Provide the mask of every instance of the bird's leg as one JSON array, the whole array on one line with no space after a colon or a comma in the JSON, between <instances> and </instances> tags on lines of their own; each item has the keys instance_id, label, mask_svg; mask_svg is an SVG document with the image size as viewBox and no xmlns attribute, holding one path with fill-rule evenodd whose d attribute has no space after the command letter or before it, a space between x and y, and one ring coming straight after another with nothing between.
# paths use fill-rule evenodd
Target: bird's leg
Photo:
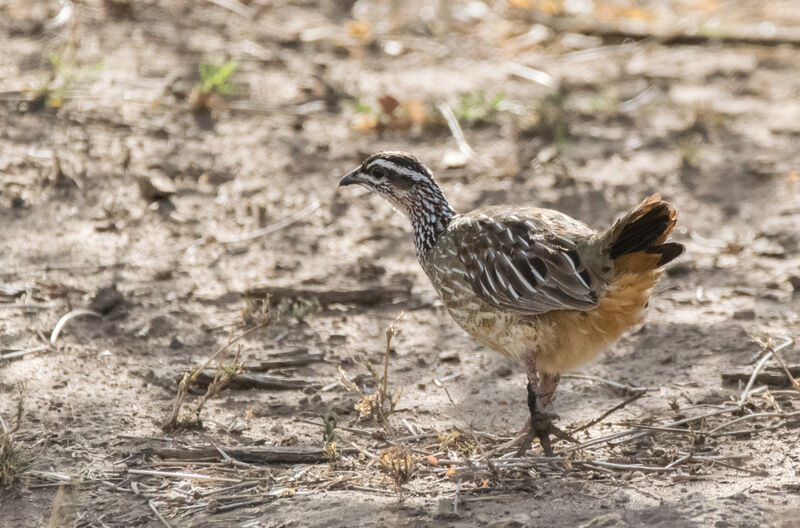
<instances>
[{"instance_id":1,"label":"bird's leg","mask_svg":"<svg viewBox=\"0 0 800 528\"><path fill-rule=\"evenodd\" d=\"M537 411L541 411L550 404L554 397L556 389L560 380L560 376L556 374L541 373L540 378L540 382L536 390Z\"/></svg>"},{"instance_id":2,"label":"bird's leg","mask_svg":"<svg viewBox=\"0 0 800 528\"><path fill-rule=\"evenodd\" d=\"M550 438L551 434L559 438L575 442L575 440L562 430L553 425L552 421L557 415L543 412L544 409L552 400L560 378L558 374L538 373L536 369L535 357L526 358L526 369L528 378L527 391L527 399L530 416L523 431L521 442L517 455L521 456L529 448L534 437L538 437L540 441L545 454L549 456L553 454Z\"/></svg>"}]
</instances>

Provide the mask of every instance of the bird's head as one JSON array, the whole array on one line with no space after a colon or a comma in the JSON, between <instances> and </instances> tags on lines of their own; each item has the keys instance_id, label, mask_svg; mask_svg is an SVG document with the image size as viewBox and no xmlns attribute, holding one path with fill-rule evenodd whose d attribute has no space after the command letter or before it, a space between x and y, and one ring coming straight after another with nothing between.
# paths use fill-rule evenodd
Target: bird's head
<instances>
[{"instance_id":1,"label":"bird's head","mask_svg":"<svg viewBox=\"0 0 800 528\"><path fill-rule=\"evenodd\" d=\"M341 179L339 186L344 186L358 184L382 196L411 219L413 223L422 222L434 223L442 217L450 218L453 213L440 189L434 180L431 171L413 156L400 152L380 152L369 157L364 162Z\"/></svg>"}]
</instances>

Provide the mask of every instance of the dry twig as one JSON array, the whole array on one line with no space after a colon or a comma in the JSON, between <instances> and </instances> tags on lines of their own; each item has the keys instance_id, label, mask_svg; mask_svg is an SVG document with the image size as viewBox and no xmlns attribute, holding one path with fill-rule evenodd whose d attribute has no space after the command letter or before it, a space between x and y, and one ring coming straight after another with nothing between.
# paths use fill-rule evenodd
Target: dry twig
<instances>
[{"instance_id":1,"label":"dry twig","mask_svg":"<svg viewBox=\"0 0 800 528\"><path fill-rule=\"evenodd\" d=\"M323 289L267 286L252 288L243 292L243 296L261 298L269 296L275 305L282 299L316 299L322 307L332 304L350 304L366 306L385 304L407 299L411 296L411 283L399 285L386 285L349 290L337 289Z\"/></svg>"}]
</instances>

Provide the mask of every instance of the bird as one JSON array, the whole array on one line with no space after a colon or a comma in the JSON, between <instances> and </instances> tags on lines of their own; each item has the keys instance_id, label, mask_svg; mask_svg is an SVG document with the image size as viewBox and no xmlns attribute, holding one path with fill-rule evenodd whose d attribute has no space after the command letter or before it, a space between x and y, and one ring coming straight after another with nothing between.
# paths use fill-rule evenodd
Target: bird
<instances>
[{"instance_id":1,"label":"bird","mask_svg":"<svg viewBox=\"0 0 800 528\"><path fill-rule=\"evenodd\" d=\"M526 371L528 418L518 440L520 454L527 450L536 436L546 454L552 454L551 435L574 442L573 438L553 424L554 414L544 411L553 399L561 374L584 364L612 345L623 333L642 322L651 292L664 266L684 252L683 244L666 241L676 224L677 212L657 194L645 198L637 207L604 230L597 230L559 211L529 206L495 205L462 214L453 210L429 169L409 153L386 151L373 154L340 180L339 187L359 185L383 197L410 220L417 259L453 320L478 342L523 365Z\"/></svg>"}]
</instances>

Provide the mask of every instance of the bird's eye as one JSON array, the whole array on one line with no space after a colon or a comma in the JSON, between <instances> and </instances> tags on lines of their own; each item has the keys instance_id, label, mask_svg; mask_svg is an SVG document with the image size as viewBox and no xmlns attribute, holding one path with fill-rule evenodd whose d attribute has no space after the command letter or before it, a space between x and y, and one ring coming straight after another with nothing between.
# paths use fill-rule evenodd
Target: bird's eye
<instances>
[{"instance_id":1,"label":"bird's eye","mask_svg":"<svg viewBox=\"0 0 800 528\"><path fill-rule=\"evenodd\" d=\"M372 176L377 179L382 179L387 177L388 175L388 171L382 167L378 166L375 166L371 171Z\"/></svg>"}]
</instances>

